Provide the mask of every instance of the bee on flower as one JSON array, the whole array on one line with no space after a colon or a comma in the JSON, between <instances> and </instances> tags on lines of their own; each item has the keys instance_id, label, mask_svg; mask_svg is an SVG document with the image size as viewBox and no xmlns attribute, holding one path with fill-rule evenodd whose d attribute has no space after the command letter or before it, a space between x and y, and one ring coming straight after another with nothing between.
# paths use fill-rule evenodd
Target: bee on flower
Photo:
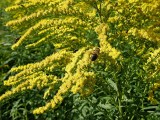
<instances>
[{"instance_id":1,"label":"bee on flower","mask_svg":"<svg viewBox=\"0 0 160 120\"><path fill-rule=\"evenodd\" d=\"M91 54L90 59L92 60L90 61L95 61L98 57L100 50L99 48L95 48Z\"/></svg>"}]
</instances>

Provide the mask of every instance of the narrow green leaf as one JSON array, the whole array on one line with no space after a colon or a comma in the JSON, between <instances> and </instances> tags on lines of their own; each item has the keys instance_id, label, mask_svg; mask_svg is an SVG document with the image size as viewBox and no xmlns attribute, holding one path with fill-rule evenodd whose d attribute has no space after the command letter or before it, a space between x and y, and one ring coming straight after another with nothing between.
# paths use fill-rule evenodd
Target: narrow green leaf
<instances>
[{"instance_id":1,"label":"narrow green leaf","mask_svg":"<svg viewBox=\"0 0 160 120\"><path fill-rule=\"evenodd\" d=\"M114 82L110 79L107 80L111 87L116 91L118 91L118 89L116 83Z\"/></svg>"}]
</instances>

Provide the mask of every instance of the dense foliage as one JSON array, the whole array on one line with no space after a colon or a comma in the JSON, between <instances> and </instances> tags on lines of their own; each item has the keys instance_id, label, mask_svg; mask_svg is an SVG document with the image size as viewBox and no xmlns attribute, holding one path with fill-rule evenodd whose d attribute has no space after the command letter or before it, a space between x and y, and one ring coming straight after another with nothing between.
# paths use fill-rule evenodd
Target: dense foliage
<instances>
[{"instance_id":1,"label":"dense foliage","mask_svg":"<svg viewBox=\"0 0 160 120\"><path fill-rule=\"evenodd\" d=\"M9 86L7 90L0 95L0 100L3 107L7 101L15 101L11 109L15 112L18 108L16 115L11 115L13 119L17 119L23 114L26 116L22 119L81 119L94 119L98 120L103 119L127 119L131 120L136 119L158 119L159 109L160 94L158 90L160 86L160 63L160 1L158 0L24 0L14 0L14 5L11 5L5 9L11 18L5 25L10 26L16 35L12 48L16 61L8 73L8 77L4 82L4 86ZM27 118L31 113L35 114Z\"/></svg>"}]
</instances>

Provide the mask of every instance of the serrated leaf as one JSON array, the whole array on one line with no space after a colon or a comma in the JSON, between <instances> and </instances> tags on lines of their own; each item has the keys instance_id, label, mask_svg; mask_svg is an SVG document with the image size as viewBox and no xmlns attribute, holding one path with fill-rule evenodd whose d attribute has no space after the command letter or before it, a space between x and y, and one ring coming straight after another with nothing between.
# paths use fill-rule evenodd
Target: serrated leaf
<instances>
[{"instance_id":1,"label":"serrated leaf","mask_svg":"<svg viewBox=\"0 0 160 120\"><path fill-rule=\"evenodd\" d=\"M115 91L119 91L118 90L116 83L114 82L110 79L107 80L107 81L110 85Z\"/></svg>"}]
</instances>

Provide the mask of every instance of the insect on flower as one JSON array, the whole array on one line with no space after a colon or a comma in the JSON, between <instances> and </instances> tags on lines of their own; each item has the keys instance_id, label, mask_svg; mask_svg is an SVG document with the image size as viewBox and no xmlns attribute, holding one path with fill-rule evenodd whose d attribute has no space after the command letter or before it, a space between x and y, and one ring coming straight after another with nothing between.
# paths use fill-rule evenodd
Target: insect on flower
<instances>
[{"instance_id":1,"label":"insect on flower","mask_svg":"<svg viewBox=\"0 0 160 120\"><path fill-rule=\"evenodd\" d=\"M22 36L18 37L17 37L14 42L16 42L14 43L18 42L21 37Z\"/></svg>"},{"instance_id":2,"label":"insect on flower","mask_svg":"<svg viewBox=\"0 0 160 120\"><path fill-rule=\"evenodd\" d=\"M95 48L93 52L91 54L91 61L95 61L98 57L98 55L100 51L100 49L99 48Z\"/></svg>"}]
</instances>

